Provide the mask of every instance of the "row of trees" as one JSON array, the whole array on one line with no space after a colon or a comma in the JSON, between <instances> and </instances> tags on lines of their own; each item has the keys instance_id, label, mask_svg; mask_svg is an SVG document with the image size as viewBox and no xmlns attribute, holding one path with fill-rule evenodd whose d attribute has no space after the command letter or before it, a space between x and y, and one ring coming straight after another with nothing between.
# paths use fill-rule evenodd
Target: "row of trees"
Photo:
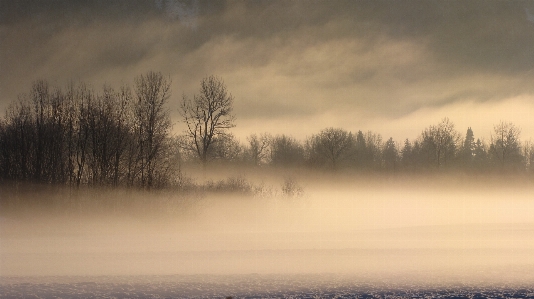
<instances>
[{"instance_id":1,"label":"row of trees","mask_svg":"<svg viewBox=\"0 0 534 299\"><path fill-rule=\"evenodd\" d=\"M159 73L150 72L135 78L133 88L124 86L117 90L107 86L97 93L83 84L71 85L64 89L52 88L44 81L38 81L33 85L30 93L20 97L8 110L4 119L0 120L0 174L2 179L15 180L28 180L77 186L82 185L135 186L143 188L165 187L179 177L181 162L200 161L205 164L213 160L257 166L268 165L279 167L307 167L332 170L349 169L369 171L414 172L431 170L460 169L467 171L534 172L534 144L520 142L520 131L514 124L503 122L495 125L489 144L480 139L475 140L473 131L469 127L464 137L457 131L453 123L445 117L440 123L425 128L416 140L406 139L402 145L390 138L384 141L380 135L369 131L353 133L340 128L327 128L301 142L288 135L253 134L248 137L246 144L241 144L228 130L234 126L233 98L220 78L210 76L201 81L199 93L191 98L184 96L178 109L187 128L183 135L172 136L168 104L170 93L170 80Z\"/></svg>"},{"instance_id":2,"label":"row of trees","mask_svg":"<svg viewBox=\"0 0 534 299\"><path fill-rule=\"evenodd\" d=\"M170 81L158 73L150 72L136 78L133 89L125 85L117 91L107 86L99 94L83 84L76 85L72 84L65 89L51 88L44 80L34 83L30 93L22 96L8 110L5 118L0 123L0 171L2 179L19 180L29 180L41 182L60 183L78 186L82 184L115 186L122 185L149 188L168 184L173 178L179 153L169 134L171 123L166 105L170 94Z\"/></svg>"},{"instance_id":3,"label":"row of trees","mask_svg":"<svg viewBox=\"0 0 534 299\"><path fill-rule=\"evenodd\" d=\"M215 139L208 153L208 159L255 165L267 165L285 167L303 166L312 168L333 170L348 169L367 171L408 172L452 170L460 170L468 172L527 172L534 173L534 144L528 142L522 145L519 140L520 131L513 123L503 122L495 125L489 144L479 138L475 140L473 130L469 127L464 137L455 129L454 124L446 117L440 123L425 128L417 139L411 141L406 139L402 145L390 138L384 142L380 135L370 131L366 132L359 131L355 134L340 128L327 128L301 142L290 136L284 135L273 136L268 134L253 134L248 137L246 145L242 145L230 134L222 135ZM184 158L191 160L198 159L193 152L184 152Z\"/></svg>"},{"instance_id":4,"label":"row of trees","mask_svg":"<svg viewBox=\"0 0 534 299\"><path fill-rule=\"evenodd\" d=\"M447 117L439 123L425 128L415 140L406 139L402 145L390 138L384 141L380 135L370 131L366 132L359 131L355 134L340 128L327 128L301 142L288 135L253 134L247 137L246 145L240 144L233 135L227 133L216 135L212 140L205 156L201 157L201 161L214 160L249 164L258 166L267 165L285 167L302 166L328 170L348 169L366 171L412 172L441 170L460 170L470 172L534 172L534 144L527 142L522 145L520 141L520 130L513 123L503 122L495 125L489 144L480 138L475 140L473 130L469 127L464 137L455 129L454 125ZM183 158L192 161L200 157L198 153L184 146ZM191 140L185 136L181 144L187 144Z\"/></svg>"},{"instance_id":5,"label":"row of trees","mask_svg":"<svg viewBox=\"0 0 534 299\"><path fill-rule=\"evenodd\" d=\"M247 139L247 144L243 146L227 131L234 126L235 117L232 115L233 99L220 79L212 76L202 80L200 93L191 100L184 96L179 110L188 129L179 141L183 155L191 160L199 159L204 165L209 160L217 160L243 162L255 165L294 166L306 166L336 170L342 168L349 168L362 170L411 171L454 168L469 171L480 171L497 170L504 172L534 171L534 146L528 142L522 146L520 142L520 131L513 123L502 122L495 126L490 145L479 139L475 141L472 129L468 128L464 140L449 119L445 118L438 124L424 129L419 137L413 141L406 139L402 147L391 138L384 143L380 134L359 132L355 134L339 128L328 128L308 138L302 143L287 135L272 136L266 133L261 135L252 134Z\"/></svg>"}]
</instances>

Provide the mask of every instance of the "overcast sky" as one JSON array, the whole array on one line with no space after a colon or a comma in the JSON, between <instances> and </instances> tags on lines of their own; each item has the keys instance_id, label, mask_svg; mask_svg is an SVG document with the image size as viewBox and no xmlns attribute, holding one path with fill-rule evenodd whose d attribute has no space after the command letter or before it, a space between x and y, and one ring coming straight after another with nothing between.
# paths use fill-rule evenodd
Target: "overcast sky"
<instances>
[{"instance_id":1,"label":"overcast sky","mask_svg":"<svg viewBox=\"0 0 534 299\"><path fill-rule=\"evenodd\" d=\"M87 82L99 91L104 83L117 87L123 84L132 84L134 77L151 70L161 72L172 79L171 109L177 133L183 129L177 111L182 95L197 94L201 78L212 74L221 77L235 98L236 127L233 131L243 142L247 134L265 132L289 134L301 139L327 127L340 127L353 131L376 131L385 139L392 137L399 142L417 137L424 128L448 116L463 135L470 125L476 136L489 141L492 125L502 120L513 122L522 129L522 140L534 139L534 1L225 1L185 1L175 0L131 1L127 0L61 1L0 0L0 108L2 112L20 93L27 93L35 80L46 79L51 85L64 86L71 80Z\"/></svg>"}]
</instances>

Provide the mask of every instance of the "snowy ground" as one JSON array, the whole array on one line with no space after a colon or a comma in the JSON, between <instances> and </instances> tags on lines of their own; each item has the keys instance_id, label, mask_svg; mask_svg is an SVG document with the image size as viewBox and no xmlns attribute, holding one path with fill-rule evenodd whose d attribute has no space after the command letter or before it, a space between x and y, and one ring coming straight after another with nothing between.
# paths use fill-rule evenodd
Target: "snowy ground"
<instances>
[{"instance_id":1,"label":"snowy ground","mask_svg":"<svg viewBox=\"0 0 534 299\"><path fill-rule=\"evenodd\" d=\"M329 274L285 275L265 275L251 274L245 275L141 276L59 277L20 277L4 278L0 284L0 298L225 298L229 297L238 298L534 298L534 287L503 283L490 285L465 284L458 281L441 282L437 281L418 282L406 277L389 277L369 283L365 276L350 276Z\"/></svg>"},{"instance_id":2,"label":"snowy ground","mask_svg":"<svg viewBox=\"0 0 534 299\"><path fill-rule=\"evenodd\" d=\"M306 194L302 198L217 196L201 198L186 209L171 202L169 208L177 208L180 213L151 216L148 212L154 198L147 198L140 207L142 214L114 213L54 213L38 210L33 214L22 215L16 214L0 217L0 298L226 298L369 298L534 298L534 189L475 187L464 188L405 186L401 185L394 189L374 184L369 187L356 187L350 182L335 186L305 185Z\"/></svg>"}]
</instances>

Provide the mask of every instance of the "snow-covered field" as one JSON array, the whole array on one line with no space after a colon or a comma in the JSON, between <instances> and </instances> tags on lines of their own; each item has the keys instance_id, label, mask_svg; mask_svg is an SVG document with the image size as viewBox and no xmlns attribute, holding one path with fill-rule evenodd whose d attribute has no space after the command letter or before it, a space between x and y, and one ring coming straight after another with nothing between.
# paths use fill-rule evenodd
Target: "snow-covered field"
<instances>
[{"instance_id":1,"label":"snow-covered field","mask_svg":"<svg viewBox=\"0 0 534 299\"><path fill-rule=\"evenodd\" d=\"M29 214L23 217L3 216L0 220L0 298L222 298L229 296L242 298L534 298L534 195L532 187L525 188L426 186L392 186L370 185L304 183L305 195L298 198L249 197L209 195L198 200L181 212L182 206L175 206L179 213L159 217L116 214L88 215Z\"/></svg>"},{"instance_id":2,"label":"snow-covered field","mask_svg":"<svg viewBox=\"0 0 534 299\"><path fill-rule=\"evenodd\" d=\"M0 284L0 298L226 298L230 297L237 298L534 298L534 287L509 284L505 282L491 285L476 285L450 281L446 283L430 280L425 283L401 276L384 278L370 283L365 276L349 276L329 274L315 275L265 275L251 274L246 275L148 276L48 277L4 278Z\"/></svg>"}]
</instances>

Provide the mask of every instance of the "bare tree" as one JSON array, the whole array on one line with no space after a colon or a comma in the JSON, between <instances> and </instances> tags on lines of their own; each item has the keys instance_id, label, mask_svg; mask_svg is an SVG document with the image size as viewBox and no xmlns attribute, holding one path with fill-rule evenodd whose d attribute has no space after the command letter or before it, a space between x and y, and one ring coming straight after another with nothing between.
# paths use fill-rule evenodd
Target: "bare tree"
<instances>
[{"instance_id":1,"label":"bare tree","mask_svg":"<svg viewBox=\"0 0 534 299\"><path fill-rule=\"evenodd\" d=\"M243 148L239 142L232 133L227 133L229 134L220 135L214 138L213 142L209 149L207 154L210 159L221 161L232 162L236 162L240 160L243 152Z\"/></svg>"},{"instance_id":2,"label":"bare tree","mask_svg":"<svg viewBox=\"0 0 534 299\"><path fill-rule=\"evenodd\" d=\"M365 135L365 141L367 162L367 167L378 169L380 168L382 163L382 159L381 155L383 146L382 138L380 134L371 131L367 131Z\"/></svg>"},{"instance_id":3,"label":"bare tree","mask_svg":"<svg viewBox=\"0 0 534 299\"><path fill-rule=\"evenodd\" d=\"M234 123L235 117L232 113L233 107L233 95L229 94L224 83L220 78L214 76L210 76L201 80L200 94L194 96L192 100L184 96L180 106L180 113L187 127L185 135L188 137L187 143L183 145L186 149L196 152L203 164L207 163L209 149L219 136L226 134L227 130L235 126Z\"/></svg>"},{"instance_id":4,"label":"bare tree","mask_svg":"<svg viewBox=\"0 0 534 299\"><path fill-rule=\"evenodd\" d=\"M35 141L35 126L31 107L28 101L20 98L18 102L12 104L6 112L6 120L3 122L0 140L0 150L2 162L2 177L8 179L19 179L26 180L33 177L33 164Z\"/></svg>"},{"instance_id":5,"label":"bare tree","mask_svg":"<svg viewBox=\"0 0 534 299\"><path fill-rule=\"evenodd\" d=\"M327 160L333 170L335 170L339 167L339 163L349 157L351 148L354 144L354 139L351 133L339 128L328 128L323 130L318 134L311 137L309 146L312 152Z\"/></svg>"},{"instance_id":6,"label":"bare tree","mask_svg":"<svg viewBox=\"0 0 534 299\"><path fill-rule=\"evenodd\" d=\"M32 89L30 96L33 104L33 112L35 116L35 133L36 135L35 158L33 159L34 179L38 181L43 180L45 170L46 172L45 161L47 147L49 140L46 135L47 123L46 123L49 119L48 114L50 110L49 108L50 96L48 83L42 80L34 83Z\"/></svg>"},{"instance_id":7,"label":"bare tree","mask_svg":"<svg viewBox=\"0 0 534 299\"><path fill-rule=\"evenodd\" d=\"M430 165L433 164L438 168L442 167L454 158L461 138L459 133L455 130L454 125L448 118L445 118L437 125L429 127L422 132L421 139L421 143L423 154L427 159L427 161Z\"/></svg>"},{"instance_id":8,"label":"bare tree","mask_svg":"<svg viewBox=\"0 0 534 299\"><path fill-rule=\"evenodd\" d=\"M491 136L490 152L495 160L501 165L501 169L504 170L508 166L513 167L521 163L521 150L519 138L520 136L520 129L510 122L501 121L500 123L494 126L494 131Z\"/></svg>"},{"instance_id":9,"label":"bare tree","mask_svg":"<svg viewBox=\"0 0 534 299\"><path fill-rule=\"evenodd\" d=\"M298 166L302 164L304 160L304 149L300 142L294 138L290 136L286 135L278 135L273 137L270 145L270 155L271 153L270 161L271 165L276 166L282 166L286 167L293 166Z\"/></svg>"},{"instance_id":10,"label":"bare tree","mask_svg":"<svg viewBox=\"0 0 534 299\"><path fill-rule=\"evenodd\" d=\"M86 169L86 161L89 155L89 139L90 135L89 131L90 129L88 116L89 114L91 104L94 100L94 93L83 84L78 87L76 94L77 115L76 124L76 148L75 152L76 158L76 179L75 177L76 186L80 186Z\"/></svg>"},{"instance_id":11,"label":"bare tree","mask_svg":"<svg viewBox=\"0 0 534 299\"><path fill-rule=\"evenodd\" d=\"M90 141L90 153L88 167L90 171L90 183L93 185L112 185L117 186L119 183L121 162L124 157L128 138L129 130L128 126L131 118L128 118L128 109L131 109L131 94L129 89L124 87L120 92L115 92L110 86L104 86L103 93L99 95L92 101L88 111L88 118Z\"/></svg>"},{"instance_id":12,"label":"bare tree","mask_svg":"<svg viewBox=\"0 0 534 299\"><path fill-rule=\"evenodd\" d=\"M162 187L172 181L176 168L173 164L179 157L168 135L171 126L168 110L165 105L169 95L169 82L158 73L149 73L136 79L135 100L128 87L124 87L117 93L110 87L105 87L100 95L83 84L69 84L64 92L58 88L50 88L45 80L34 83L29 94L23 95L8 109L5 120L0 120L0 179L29 180L51 183L66 183L77 186L82 184L119 186L124 181L128 186L151 187Z\"/></svg>"},{"instance_id":13,"label":"bare tree","mask_svg":"<svg viewBox=\"0 0 534 299\"><path fill-rule=\"evenodd\" d=\"M259 136L255 134L250 135L247 139L248 143L249 143L248 152L250 159L255 166L260 165L265 158L267 157L267 153L270 142L272 138L269 134L265 133Z\"/></svg>"},{"instance_id":14,"label":"bare tree","mask_svg":"<svg viewBox=\"0 0 534 299\"><path fill-rule=\"evenodd\" d=\"M136 78L135 83L136 104L134 105L135 133L138 149L138 177L140 181L140 186L149 188L153 187L155 174L161 160L159 159L163 151L163 147L166 141L171 125L169 113L166 104L170 95L170 84L169 80L163 77L161 73L149 72L145 75L142 75Z\"/></svg>"}]
</instances>

